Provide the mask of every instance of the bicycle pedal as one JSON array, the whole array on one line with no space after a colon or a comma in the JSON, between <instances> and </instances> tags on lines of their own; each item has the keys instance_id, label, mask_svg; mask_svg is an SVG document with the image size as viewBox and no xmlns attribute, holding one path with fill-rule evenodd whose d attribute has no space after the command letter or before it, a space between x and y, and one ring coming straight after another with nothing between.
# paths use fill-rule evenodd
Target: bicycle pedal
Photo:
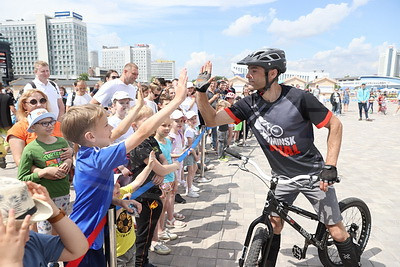
<instances>
[{"instance_id":1,"label":"bicycle pedal","mask_svg":"<svg viewBox=\"0 0 400 267\"><path fill-rule=\"evenodd\" d=\"M292 253L295 258L299 260L301 260L302 259L303 251L299 246L295 245L294 245L292 249Z\"/></svg>"}]
</instances>

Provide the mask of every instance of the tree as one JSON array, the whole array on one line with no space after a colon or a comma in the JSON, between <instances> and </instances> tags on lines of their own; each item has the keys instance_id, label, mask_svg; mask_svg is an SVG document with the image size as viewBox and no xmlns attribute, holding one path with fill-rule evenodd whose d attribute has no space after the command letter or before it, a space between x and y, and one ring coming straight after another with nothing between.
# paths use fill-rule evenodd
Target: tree
<instances>
[{"instance_id":1,"label":"tree","mask_svg":"<svg viewBox=\"0 0 400 267\"><path fill-rule=\"evenodd\" d=\"M78 80L87 81L89 80L89 74L87 73L81 73L78 78Z\"/></svg>"}]
</instances>

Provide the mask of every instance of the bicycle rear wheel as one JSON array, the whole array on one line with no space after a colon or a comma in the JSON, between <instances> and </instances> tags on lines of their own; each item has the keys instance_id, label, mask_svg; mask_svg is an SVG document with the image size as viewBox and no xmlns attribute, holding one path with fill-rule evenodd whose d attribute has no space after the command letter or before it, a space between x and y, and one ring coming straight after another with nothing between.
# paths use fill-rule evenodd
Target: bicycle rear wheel
<instances>
[{"instance_id":1,"label":"bicycle rear wheel","mask_svg":"<svg viewBox=\"0 0 400 267\"><path fill-rule=\"evenodd\" d=\"M369 239L371 227L371 215L368 206L361 200L357 198L348 198L341 201L339 205L343 219L343 224L348 232L356 241L362 254L366 246ZM321 241L325 244L323 249L318 249L318 254L321 262L324 266L328 267L332 267L343 266L336 247L334 243L333 239L326 228L324 227L325 232Z\"/></svg>"},{"instance_id":2,"label":"bicycle rear wheel","mask_svg":"<svg viewBox=\"0 0 400 267\"><path fill-rule=\"evenodd\" d=\"M248 252L246 258L244 267L255 267L259 266L259 262L261 258L261 251L264 245L268 239L268 230L261 227L258 227L254 235Z\"/></svg>"}]
</instances>

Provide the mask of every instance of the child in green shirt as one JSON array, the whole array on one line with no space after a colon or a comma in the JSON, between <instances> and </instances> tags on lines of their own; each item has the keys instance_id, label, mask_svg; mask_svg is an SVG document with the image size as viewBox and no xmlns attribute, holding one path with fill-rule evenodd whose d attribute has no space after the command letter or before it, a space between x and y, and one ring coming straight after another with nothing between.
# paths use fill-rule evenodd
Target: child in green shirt
<instances>
[{"instance_id":1,"label":"child in green shirt","mask_svg":"<svg viewBox=\"0 0 400 267\"><path fill-rule=\"evenodd\" d=\"M72 159L61 161L60 154L64 152L63 148L68 148L68 144L65 139L51 135L53 131L56 118L54 114L49 112L45 109L35 109L27 117L29 125L27 131L37 133L37 138L26 146L23 151L18 171L18 179L22 181L31 181L43 185L48 191L52 199L60 209L67 210L69 205L70 199L69 190L70 192L69 176L68 174L72 165ZM47 221L38 223L38 232L45 234L56 234L52 230L51 224Z\"/></svg>"}]
</instances>

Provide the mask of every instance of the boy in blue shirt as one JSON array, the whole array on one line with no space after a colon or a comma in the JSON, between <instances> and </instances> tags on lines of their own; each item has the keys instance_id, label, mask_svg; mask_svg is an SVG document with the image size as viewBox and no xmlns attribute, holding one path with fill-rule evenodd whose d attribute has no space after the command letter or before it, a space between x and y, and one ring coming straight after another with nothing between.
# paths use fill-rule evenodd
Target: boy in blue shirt
<instances>
[{"instance_id":1,"label":"boy in blue shirt","mask_svg":"<svg viewBox=\"0 0 400 267\"><path fill-rule=\"evenodd\" d=\"M112 127L108 124L106 111L102 107L93 105L87 105L72 107L64 116L62 126L63 135L68 140L81 146L77 154L75 172L74 185L76 193L76 198L70 218L80 227L86 237L90 235L105 215L111 203L121 206L131 213L132 209L128 207L130 200L111 199L114 186L113 169L128 162L125 155L140 144L157 129L160 124L175 110L186 97L186 90L187 73L185 69L181 71L175 98L168 106L147 120L145 124L123 142L116 145L110 146L113 140L125 133L144 104L141 92L135 106L113 132ZM107 266L102 248L104 233L101 231L85 256L79 266ZM153 183L161 183L163 179L159 179Z\"/></svg>"}]
</instances>

